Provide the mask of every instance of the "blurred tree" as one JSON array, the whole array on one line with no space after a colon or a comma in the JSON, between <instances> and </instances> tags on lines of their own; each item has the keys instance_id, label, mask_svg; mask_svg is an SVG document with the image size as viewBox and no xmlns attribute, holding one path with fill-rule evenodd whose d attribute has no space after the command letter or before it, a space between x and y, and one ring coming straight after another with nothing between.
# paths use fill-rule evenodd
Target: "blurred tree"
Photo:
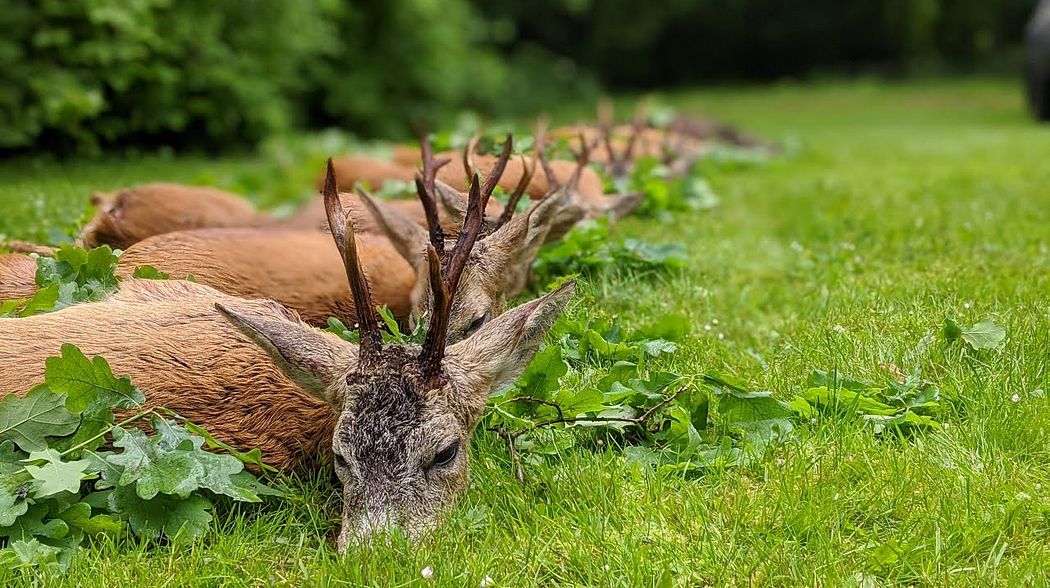
<instances>
[{"instance_id":1,"label":"blurred tree","mask_svg":"<svg viewBox=\"0 0 1050 588\"><path fill-rule=\"evenodd\" d=\"M1023 24L1035 0L655 0L644 3L621 0L177 0L0 0L0 152L36 149L63 151L168 145L219 148L250 146L267 135L301 127L337 126L364 135L406 136L414 126L440 127L464 107L485 114L514 114L549 109L568 97L593 97L600 82L611 87L641 89L719 79L772 79L823 72L884 71L906 73L916 63L944 62L966 68L1019 44Z\"/></svg>"},{"instance_id":2,"label":"blurred tree","mask_svg":"<svg viewBox=\"0 0 1050 588\"><path fill-rule=\"evenodd\" d=\"M1022 29L1035 0L814 0L799 3L786 0L651 0L642 4L625 0L535 0L526 3L513 0L472 0L488 19L515 23L515 35L500 44L507 51L520 42L534 43L570 58L616 88L640 88L715 79L772 79L784 76L806 75L819 71L852 71L876 69L906 72L913 63L938 60L957 65L971 65L1020 43Z\"/></svg>"},{"instance_id":3,"label":"blurred tree","mask_svg":"<svg viewBox=\"0 0 1050 588\"><path fill-rule=\"evenodd\" d=\"M253 141L294 123L293 101L308 85L302 66L304 58L333 50L334 28L315 10L312 1L288 2L257 0L86 0L78 3L61 0L0 0L0 148L32 147L63 150L125 145L129 141L144 145L183 143L212 146Z\"/></svg>"}]
</instances>

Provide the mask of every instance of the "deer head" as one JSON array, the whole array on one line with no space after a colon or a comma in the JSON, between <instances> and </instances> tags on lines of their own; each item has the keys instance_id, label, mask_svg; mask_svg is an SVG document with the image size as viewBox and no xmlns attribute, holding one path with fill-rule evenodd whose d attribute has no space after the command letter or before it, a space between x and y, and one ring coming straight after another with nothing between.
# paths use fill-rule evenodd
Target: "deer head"
<instances>
[{"instance_id":1,"label":"deer head","mask_svg":"<svg viewBox=\"0 0 1050 588\"><path fill-rule=\"evenodd\" d=\"M579 131L579 149L572 151L575 165L565 182L560 179L565 176L564 167L559 167L563 173L558 173L553 165L546 157L546 121L540 121L536 133L536 144L537 154L548 183L548 198L561 192L565 192L565 201L547 234L546 243L560 240L576 223L585 218L607 217L616 221L630 212L641 202L643 195L639 193L606 196L601 194L600 180L595 179L599 185L593 190L584 191L580 189L580 182L585 173L595 174L588 168L593 150L601 139L600 135L589 141L583 132ZM558 165L570 162L553 162Z\"/></svg>"},{"instance_id":2,"label":"deer head","mask_svg":"<svg viewBox=\"0 0 1050 588\"><path fill-rule=\"evenodd\" d=\"M376 315L362 310L373 308L369 287L357 256L353 220L343 212L330 166L324 191L330 227L343 261L359 313L360 344L354 345L277 315L253 316L217 305L218 311L268 352L278 366L303 390L330 404L339 415L331 443L336 474L342 486L342 523L337 542L340 553L354 540L365 540L396 525L414 539L437 524L443 514L467 488L469 477L469 446L471 434L486 405L490 391L508 384L518 377L534 355L547 331L573 294L572 281L541 298L522 305L479 328L470 338L447 346L450 317L471 250L481 231L481 210L477 196L454 246L442 255L430 244L426 257L434 306L423 346L383 343Z\"/></svg>"},{"instance_id":3,"label":"deer head","mask_svg":"<svg viewBox=\"0 0 1050 588\"><path fill-rule=\"evenodd\" d=\"M629 178L633 167L636 145L647 125L645 111L644 102L639 102L629 135L625 141L623 151L617 151L614 147L614 108L611 100L605 99L598 103L598 121L600 134L607 155L606 170L617 184L625 183Z\"/></svg>"},{"instance_id":4,"label":"deer head","mask_svg":"<svg viewBox=\"0 0 1050 588\"><path fill-rule=\"evenodd\" d=\"M266 226L277 222L271 216L256 211L252 204L235 194L211 188L162 183L153 183L120 190L115 193L93 193L90 200L96 209L95 215L82 231L76 243L87 248L106 244L125 250L135 243L154 235L197 228Z\"/></svg>"},{"instance_id":5,"label":"deer head","mask_svg":"<svg viewBox=\"0 0 1050 588\"><path fill-rule=\"evenodd\" d=\"M477 178L472 181L467 197L446 186L444 196L436 196L444 185L436 179L437 170L446 162L433 156L428 143L422 143L423 165L417 180L417 191L427 217L428 230L390 208L378 203L365 191L358 189L358 196L378 226L398 248L406 259L415 259L417 275L426 276L429 271L427 257L421 253L431 246L438 252L443 265L451 262L450 247L446 232L468 230L476 221L479 238L467 258L458 284L448 332L450 341L461 340L477 330L485 323L502 313L507 297L521 292L526 285L531 265L545 239L557 212L565 205L566 199L561 197L546 199L535 204L524 214L512 215L529 183L534 166L524 164L528 172L510 196L507 206L498 218L484 218L481 214L510 156L512 146L509 137L499 160L483 184ZM435 220L443 199L458 211L452 225ZM433 296L427 291L417 298L420 302L420 314L432 314ZM430 285L424 278L418 283Z\"/></svg>"}]
</instances>

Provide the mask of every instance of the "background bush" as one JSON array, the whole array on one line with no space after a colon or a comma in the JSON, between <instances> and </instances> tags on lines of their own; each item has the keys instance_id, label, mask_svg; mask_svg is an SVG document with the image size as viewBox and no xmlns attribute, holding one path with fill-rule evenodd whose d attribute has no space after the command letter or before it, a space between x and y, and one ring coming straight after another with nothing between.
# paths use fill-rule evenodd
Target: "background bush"
<instances>
[{"instance_id":1,"label":"background bush","mask_svg":"<svg viewBox=\"0 0 1050 588\"><path fill-rule=\"evenodd\" d=\"M466 108L494 116L550 109L564 99L594 98L600 83L612 89L644 89L722 79L766 80L829 71L887 71L904 74L922 64L937 63L970 68L1017 46L1034 0L811 0L803 3L778 0L537 0L85 0L0 0L0 153L39 150L62 152L166 146L216 149L250 147L264 137L292 129L337 126L363 135L406 136L415 124L444 125L454 113Z\"/></svg>"}]
</instances>

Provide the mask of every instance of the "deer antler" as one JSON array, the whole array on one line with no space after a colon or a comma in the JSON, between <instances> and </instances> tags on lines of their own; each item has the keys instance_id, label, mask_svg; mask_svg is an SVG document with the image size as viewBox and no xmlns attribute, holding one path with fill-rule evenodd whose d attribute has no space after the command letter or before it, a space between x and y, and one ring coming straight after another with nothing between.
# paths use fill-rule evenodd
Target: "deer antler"
<instances>
[{"instance_id":1,"label":"deer antler","mask_svg":"<svg viewBox=\"0 0 1050 588\"><path fill-rule=\"evenodd\" d=\"M612 102L607 99L599 101L598 109L599 129L601 137L608 155L608 165L613 175L619 177L626 175L628 164L632 161L636 143L642 131L646 125L643 102L639 102L632 125L632 130L622 153L617 153L612 144L612 137L614 122L613 107Z\"/></svg>"},{"instance_id":2,"label":"deer antler","mask_svg":"<svg viewBox=\"0 0 1050 588\"><path fill-rule=\"evenodd\" d=\"M501 153L495 165L490 171L482 190L483 194L491 195L497 185L499 180L504 172L507 164L512 153L513 145L513 138L511 134L508 134L503 146Z\"/></svg>"},{"instance_id":3,"label":"deer antler","mask_svg":"<svg viewBox=\"0 0 1050 588\"><path fill-rule=\"evenodd\" d=\"M526 158L523 154L521 157L523 172L521 179L515 188L497 222L496 228L502 227L512 218L515 212L519 201L526 191L535 173L537 162L536 155L532 158Z\"/></svg>"},{"instance_id":4,"label":"deer antler","mask_svg":"<svg viewBox=\"0 0 1050 588\"><path fill-rule=\"evenodd\" d=\"M552 192L561 187L556 175L553 170L546 156L546 134L548 122L545 118L541 118L537 123L535 135L535 149L538 160L544 171L548 184L548 192Z\"/></svg>"},{"instance_id":5,"label":"deer antler","mask_svg":"<svg viewBox=\"0 0 1050 588\"><path fill-rule=\"evenodd\" d=\"M571 189L575 189L579 182L583 172L589 163L592 150L596 147L600 139L598 138L589 143L581 130L579 134L580 147L579 151L573 150L572 153L576 161L577 165L565 186Z\"/></svg>"},{"instance_id":6,"label":"deer antler","mask_svg":"<svg viewBox=\"0 0 1050 588\"><path fill-rule=\"evenodd\" d=\"M326 213L331 233L342 259L355 304L360 332L360 361L363 365L373 363L378 357L381 350L382 339L372 300L370 289L360 263L351 215L346 214L340 201L332 159L329 157L323 191Z\"/></svg>"},{"instance_id":7,"label":"deer antler","mask_svg":"<svg viewBox=\"0 0 1050 588\"><path fill-rule=\"evenodd\" d=\"M436 175L439 169L451 161L446 158L434 159L430 143L425 134L420 137L422 168L416 177L416 183L417 193L423 207L429 230L430 241L438 251L444 251L444 234L440 224L436 201L434 197L435 189Z\"/></svg>"},{"instance_id":8,"label":"deer antler","mask_svg":"<svg viewBox=\"0 0 1050 588\"><path fill-rule=\"evenodd\" d=\"M427 250L431 288L434 299L433 311L420 358L424 373L431 377L439 374L447 340L447 333L453 297L472 250L480 235L484 224L484 210L509 159L512 148L512 137L508 135L501 156L487 177L483 188L479 175L475 172L469 188L466 216L453 249L448 252L438 250L432 235L443 232L436 218L436 208L434 194L426 191L426 182L417 179L417 187L420 191L419 195L425 206L429 203L433 207L435 220L431 226L432 241ZM430 151L427 144L423 151L425 160ZM442 259L448 260L442 272ZM428 224L431 215L428 211Z\"/></svg>"},{"instance_id":9,"label":"deer antler","mask_svg":"<svg viewBox=\"0 0 1050 588\"><path fill-rule=\"evenodd\" d=\"M475 169L473 157L481 138L479 134L475 133L468 140L464 148L462 155L462 162L468 182L475 174Z\"/></svg>"}]
</instances>

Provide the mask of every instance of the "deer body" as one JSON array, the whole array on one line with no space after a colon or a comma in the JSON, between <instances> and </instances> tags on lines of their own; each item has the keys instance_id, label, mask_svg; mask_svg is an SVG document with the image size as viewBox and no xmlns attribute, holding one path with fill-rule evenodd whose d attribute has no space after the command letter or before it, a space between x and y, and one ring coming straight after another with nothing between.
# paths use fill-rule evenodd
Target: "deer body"
<instances>
[{"instance_id":1,"label":"deer body","mask_svg":"<svg viewBox=\"0 0 1050 588\"><path fill-rule=\"evenodd\" d=\"M380 158L358 155L348 155L333 160L337 178L340 185L349 187L358 182L365 184L367 188L376 190L382 187L385 182L390 180L401 181L410 183L414 181L416 170L411 166L404 166L392 161ZM318 187L323 186L324 178L323 175L317 182Z\"/></svg>"},{"instance_id":2,"label":"deer body","mask_svg":"<svg viewBox=\"0 0 1050 588\"><path fill-rule=\"evenodd\" d=\"M291 324L300 324L294 315L271 301L244 301L187 281L127 280L116 294L101 302L76 305L57 312L20 319L0 319L0 392L23 394L43 380L45 358L58 355L62 343L76 344L87 356L100 355L108 360L115 374L131 376L132 382L144 392L149 406L164 406L207 428L211 433L243 452L259 446L267 463L286 471L303 471L314 465L327 448L336 417L328 405L304 393L276 367L264 351L221 316L214 306L218 301L245 314L279 317Z\"/></svg>"},{"instance_id":3,"label":"deer body","mask_svg":"<svg viewBox=\"0 0 1050 588\"><path fill-rule=\"evenodd\" d=\"M357 314L340 262L340 257L329 235L321 232L280 229L220 228L170 233L149 238L132 246L119 258L117 274L127 279L138 266L151 265L175 278L193 275L196 281L230 295L248 298L269 298L297 311L308 324L322 326L333 316L352 326L357 321ZM358 239L363 265L375 279L370 283L377 304L387 306L404 325L419 305L416 272L386 237L365 234Z\"/></svg>"},{"instance_id":4,"label":"deer body","mask_svg":"<svg viewBox=\"0 0 1050 588\"><path fill-rule=\"evenodd\" d=\"M125 189L112 194L96 193L91 198L97 209L96 214L81 232L80 243L88 248L106 244L122 249L150 236L181 230L217 227L243 227L266 226L275 224L278 220L257 210L249 201L235 194L216 189L165 183L153 183Z\"/></svg>"},{"instance_id":5,"label":"deer body","mask_svg":"<svg viewBox=\"0 0 1050 588\"><path fill-rule=\"evenodd\" d=\"M117 373L128 373L153 404L172 408L241 451L260 446L266 461L288 471L302 468L330 449L343 500L340 552L354 539L364 540L396 524L414 538L433 526L463 492L469 481L469 442L492 390L513 382L530 362L551 325L573 293L573 282L479 326L466 340L449 345L449 327L459 283L482 227L484 202L492 192L472 186L467 213L455 245L437 252L442 239L439 226L431 232L425 259L432 312L423 346L384 343L375 313L360 313L360 344L353 344L303 324L296 314L269 300L241 300L189 282L129 280L109 299L23 319L0 319L0 389L23 393L41 379L45 357L57 354L62 343L75 343L88 355L105 355ZM340 202L330 161L324 191L328 223L357 309L374 308L352 222ZM430 218L436 217L431 198L432 173L419 187ZM497 230L525 232L526 225L506 225Z\"/></svg>"}]
</instances>

